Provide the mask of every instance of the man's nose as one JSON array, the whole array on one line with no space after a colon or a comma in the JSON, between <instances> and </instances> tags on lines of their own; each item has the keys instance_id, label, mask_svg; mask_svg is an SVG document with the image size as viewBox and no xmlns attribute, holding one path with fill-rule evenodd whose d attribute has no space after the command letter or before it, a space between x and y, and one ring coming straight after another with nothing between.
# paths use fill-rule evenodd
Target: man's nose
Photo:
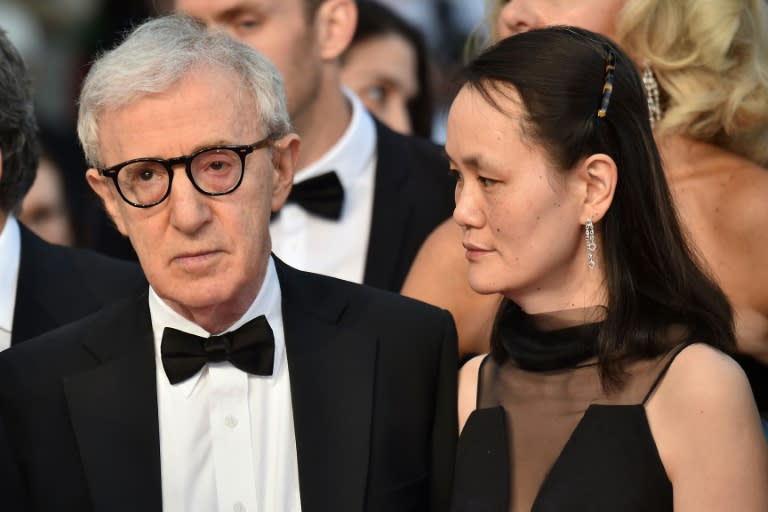
<instances>
[{"instance_id":1,"label":"man's nose","mask_svg":"<svg viewBox=\"0 0 768 512\"><path fill-rule=\"evenodd\" d=\"M197 190L181 166L176 169L170 193L168 199L171 210L171 224L181 231L191 234L196 232L204 225L210 221L212 213L210 203L212 199Z\"/></svg>"}]
</instances>

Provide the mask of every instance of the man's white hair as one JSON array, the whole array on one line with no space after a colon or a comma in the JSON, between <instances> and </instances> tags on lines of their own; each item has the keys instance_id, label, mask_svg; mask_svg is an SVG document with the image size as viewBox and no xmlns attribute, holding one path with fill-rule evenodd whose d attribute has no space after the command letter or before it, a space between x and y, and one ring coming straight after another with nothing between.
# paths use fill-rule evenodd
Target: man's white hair
<instances>
[{"instance_id":1,"label":"man's white hair","mask_svg":"<svg viewBox=\"0 0 768 512\"><path fill-rule=\"evenodd\" d=\"M98 119L103 112L124 107L148 95L166 91L189 73L200 68L215 68L232 71L241 78L242 91L252 96L256 111L243 114L255 116L267 134L279 137L291 131L281 75L267 59L254 49L233 39L221 32L212 32L196 19L183 15L170 15L149 20L135 29L116 47L97 58L84 81L80 97L77 130L88 164L98 168L103 166L100 149Z\"/></svg>"}]
</instances>

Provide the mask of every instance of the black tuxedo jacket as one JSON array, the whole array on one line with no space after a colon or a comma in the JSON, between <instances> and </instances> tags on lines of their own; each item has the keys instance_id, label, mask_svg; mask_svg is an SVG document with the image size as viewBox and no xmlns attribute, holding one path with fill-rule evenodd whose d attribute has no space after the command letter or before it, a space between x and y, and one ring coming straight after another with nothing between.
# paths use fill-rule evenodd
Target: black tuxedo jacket
<instances>
[{"instance_id":1,"label":"black tuxedo jacket","mask_svg":"<svg viewBox=\"0 0 768 512\"><path fill-rule=\"evenodd\" d=\"M456 404L456 336L449 313L390 293L292 269L278 262L295 428L302 511L447 511L457 433ZM5 511L157 511L161 509L161 476L153 341L146 294L0 353L0 508Z\"/></svg>"},{"instance_id":2,"label":"black tuxedo jacket","mask_svg":"<svg viewBox=\"0 0 768 512\"><path fill-rule=\"evenodd\" d=\"M455 180L451 177L447 160L440 148L428 140L397 134L376 120L377 134L377 160L371 226L363 283L392 291L400 290L410 267L423 241L438 225L451 216L455 205L454 198Z\"/></svg>"},{"instance_id":3,"label":"black tuxedo jacket","mask_svg":"<svg viewBox=\"0 0 768 512\"><path fill-rule=\"evenodd\" d=\"M450 176L448 162L440 147L425 139L398 134L375 120L377 133L377 164L375 172L372 215L363 283L379 288L399 292L409 269L422 243L435 227L451 216L455 205L454 196L455 180ZM104 253L131 259L137 258L128 241L117 232L103 213L99 213L95 248Z\"/></svg>"},{"instance_id":4,"label":"black tuxedo jacket","mask_svg":"<svg viewBox=\"0 0 768 512\"><path fill-rule=\"evenodd\" d=\"M14 311L13 327L11 343L15 344L86 316L124 297L134 296L147 288L147 283L139 266L133 263L110 258L93 252L54 245L44 241L19 223L21 235L21 252Z\"/></svg>"}]
</instances>

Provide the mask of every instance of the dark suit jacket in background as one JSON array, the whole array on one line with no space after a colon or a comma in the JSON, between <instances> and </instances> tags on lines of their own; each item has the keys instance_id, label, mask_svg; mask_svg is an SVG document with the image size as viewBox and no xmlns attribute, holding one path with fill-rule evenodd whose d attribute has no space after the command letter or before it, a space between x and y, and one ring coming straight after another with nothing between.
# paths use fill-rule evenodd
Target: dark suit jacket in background
<instances>
[{"instance_id":1,"label":"dark suit jacket in background","mask_svg":"<svg viewBox=\"0 0 768 512\"><path fill-rule=\"evenodd\" d=\"M363 283L376 287L399 292L412 263L420 247L428 235L440 224L452 215L455 204L454 198L455 180L450 174L447 160L441 148L427 140L398 134L376 120L377 136L377 162L369 243Z\"/></svg>"},{"instance_id":2,"label":"dark suit jacket in background","mask_svg":"<svg viewBox=\"0 0 768 512\"><path fill-rule=\"evenodd\" d=\"M11 343L15 344L46 332L65 324L82 318L124 297L138 295L147 289L147 283L138 264L106 257L90 251L75 249L51 244L42 240L20 223L21 251L15 303Z\"/></svg>"},{"instance_id":3,"label":"dark suit jacket in background","mask_svg":"<svg viewBox=\"0 0 768 512\"><path fill-rule=\"evenodd\" d=\"M375 120L377 133L377 165L375 170L372 215L363 283L379 288L399 292L409 269L422 243L432 230L453 214L455 180L451 177L447 160L440 147L425 139L398 134ZM97 220L93 248L106 254L135 260L136 256L128 241L117 232L101 210L94 215Z\"/></svg>"},{"instance_id":4,"label":"dark suit jacket in background","mask_svg":"<svg viewBox=\"0 0 768 512\"><path fill-rule=\"evenodd\" d=\"M390 293L292 269L276 260L283 300L282 307L294 418L302 508L303 512L404 512L447 510L457 435L456 402L456 335L449 313ZM162 509L154 347L146 294L0 353L0 510L155 512Z\"/></svg>"}]
</instances>

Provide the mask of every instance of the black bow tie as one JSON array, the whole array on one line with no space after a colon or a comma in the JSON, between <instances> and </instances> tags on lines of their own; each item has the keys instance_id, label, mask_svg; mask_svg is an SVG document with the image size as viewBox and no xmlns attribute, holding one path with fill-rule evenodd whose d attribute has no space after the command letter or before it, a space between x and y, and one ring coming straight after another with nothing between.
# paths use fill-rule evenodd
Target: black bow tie
<instances>
[{"instance_id":1,"label":"black bow tie","mask_svg":"<svg viewBox=\"0 0 768 512\"><path fill-rule=\"evenodd\" d=\"M165 372L171 384L179 383L193 376L208 362L217 362L228 361L237 368L251 374L262 375L271 375L273 371L273 362L275 349L273 331L263 315L248 322L236 330L222 335L204 338L171 328L164 328L161 345L161 357Z\"/></svg>"},{"instance_id":2,"label":"black bow tie","mask_svg":"<svg viewBox=\"0 0 768 512\"><path fill-rule=\"evenodd\" d=\"M288 197L286 202L295 202L307 211L318 216L332 220L338 220L341 215L344 197L344 190L336 172L331 171L294 185Z\"/></svg>"}]
</instances>

